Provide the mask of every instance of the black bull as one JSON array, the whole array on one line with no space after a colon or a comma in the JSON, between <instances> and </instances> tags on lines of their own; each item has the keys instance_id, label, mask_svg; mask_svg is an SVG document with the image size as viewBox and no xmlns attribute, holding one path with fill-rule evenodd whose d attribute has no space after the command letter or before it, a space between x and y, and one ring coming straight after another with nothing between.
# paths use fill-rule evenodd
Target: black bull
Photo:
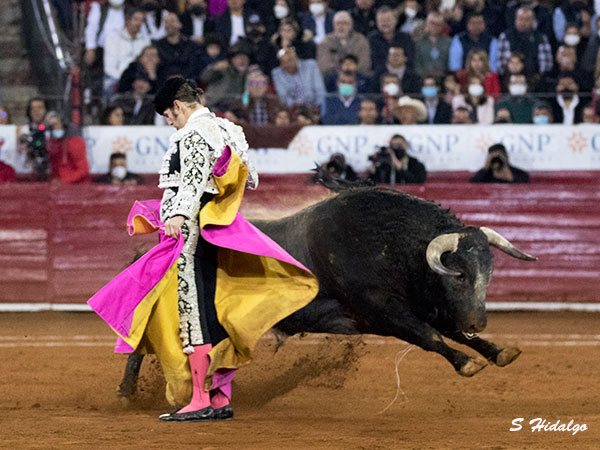
<instances>
[{"instance_id":1,"label":"black bull","mask_svg":"<svg viewBox=\"0 0 600 450\"><path fill-rule=\"evenodd\" d=\"M348 190L290 216L277 220L254 221L255 225L313 272L319 280L320 288L318 295L310 304L275 325L281 336L305 332L344 334L371 334L395 337L445 357L462 376L472 376L486 366L486 361L451 348L444 341L443 336L473 348L493 364L504 367L518 357L520 350L513 347L502 348L475 335L486 326L485 298L493 267L492 245L517 258L527 260L536 259L517 249L502 236L488 228L468 227L455 216L435 203L396 191L369 187ZM132 356L128 362L125 376L120 388L122 396L128 397L134 393L142 356Z\"/></svg>"}]
</instances>

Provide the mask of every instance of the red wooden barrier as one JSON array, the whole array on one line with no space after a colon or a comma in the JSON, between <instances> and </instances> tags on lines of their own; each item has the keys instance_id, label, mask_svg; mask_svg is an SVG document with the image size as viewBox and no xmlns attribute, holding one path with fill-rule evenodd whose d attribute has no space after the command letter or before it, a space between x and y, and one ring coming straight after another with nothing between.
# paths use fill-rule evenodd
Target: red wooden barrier
<instances>
[{"instance_id":1,"label":"red wooden barrier","mask_svg":"<svg viewBox=\"0 0 600 450\"><path fill-rule=\"evenodd\" d=\"M488 301L600 303L600 179L596 172L573 172L556 174L533 174L531 185L469 185L467 173L433 174L425 185L400 187L404 191L440 202L469 224L491 226L524 250L540 257L538 262L522 262L496 252L494 279L489 289ZM148 248L156 242L156 236L128 237L125 226L126 216L134 200L158 198L161 192L153 186L117 187L98 185L61 186L44 184L0 184L0 303L82 303L120 271L132 258L138 245ZM263 176L258 191L247 191L242 211L248 218L282 216L330 195L323 188L305 184L306 175L298 176Z\"/></svg>"}]
</instances>

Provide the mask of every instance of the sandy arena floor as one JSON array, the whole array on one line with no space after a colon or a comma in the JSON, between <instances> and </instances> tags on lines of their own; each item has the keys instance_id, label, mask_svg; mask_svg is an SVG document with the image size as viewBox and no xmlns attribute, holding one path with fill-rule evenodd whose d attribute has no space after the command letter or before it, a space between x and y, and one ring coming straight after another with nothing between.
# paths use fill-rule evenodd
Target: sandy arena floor
<instances>
[{"instance_id":1,"label":"sandy arena floor","mask_svg":"<svg viewBox=\"0 0 600 450\"><path fill-rule=\"evenodd\" d=\"M600 449L600 315L579 313L491 313L486 334L496 343L518 345L524 353L508 368L488 367L471 379L460 378L442 357L415 348L400 362L398 370L402 392L384 413L396 395L395 359L408 344L394 339L371 336L343 338L320 335L291 338L276 354L270 334L259 343L254 364L239 371L234 390L235 418L232 422L171 424L158 423L157 416L169 410L163 394L162 378L157 363L148 357L144 363L138 398L132 405L122 406L115 394L124 366L125 356L112 354L113 335L109 328L92 313L0 313L0 449L261 449L293 450L348 449ZM532 432L528 421L540 417L550 422L585 424L589 430L576 433L554 431ZM524 417L522 431L510 432L512 420Z\"/></svg>"}]
</instances>

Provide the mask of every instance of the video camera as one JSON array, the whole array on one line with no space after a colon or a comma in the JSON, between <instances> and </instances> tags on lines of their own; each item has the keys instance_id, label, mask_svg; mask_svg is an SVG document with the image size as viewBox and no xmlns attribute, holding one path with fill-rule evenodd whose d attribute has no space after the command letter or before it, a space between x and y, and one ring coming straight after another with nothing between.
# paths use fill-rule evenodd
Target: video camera
<instances>
[{"instance_id":1,"label":"video camera","mask_svg":"<svg viewBox=\"0 0 600 450\"><path fill-rule=\"evenodd\" d=\"M46 128L43 124L32 130L29 135L24 135L21 137L22 141L26 146L27 157L31 163L39 181L44 181L47 179L49 163L48 158L48 154L46 146Z\"/></svg>"},{"instance_id":2,"label":"video camera","mask_svg":"<svg viewBox=\"0 0 600 450\"><path fill-rule=\"evenodd\" d=\"M384 146L377 146L378 150L375 154L368 156L368 160L374 163L375 167L391 166L391 156L388 151L388 147Z\"/></svg>"}]
</instances>

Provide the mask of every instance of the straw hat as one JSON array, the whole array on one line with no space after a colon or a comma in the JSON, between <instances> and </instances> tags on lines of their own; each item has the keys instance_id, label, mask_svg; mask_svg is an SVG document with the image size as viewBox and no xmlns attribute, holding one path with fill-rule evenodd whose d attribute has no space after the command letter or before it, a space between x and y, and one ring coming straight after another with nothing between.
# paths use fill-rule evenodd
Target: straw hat
<instances>
[{"instance_id":1,"label":"straw hat","mask_svg":"<svg viewBox=\"0 0 600 450\"><path fill-rule=\"evenodd\" d=\"M412 107L416 109L418 117L418 122L424 122L427 118L428 113L425 104L419 100L408 96L402 96L398 102L398 108L405 107Z\"/></svg>"}]
</instances>

